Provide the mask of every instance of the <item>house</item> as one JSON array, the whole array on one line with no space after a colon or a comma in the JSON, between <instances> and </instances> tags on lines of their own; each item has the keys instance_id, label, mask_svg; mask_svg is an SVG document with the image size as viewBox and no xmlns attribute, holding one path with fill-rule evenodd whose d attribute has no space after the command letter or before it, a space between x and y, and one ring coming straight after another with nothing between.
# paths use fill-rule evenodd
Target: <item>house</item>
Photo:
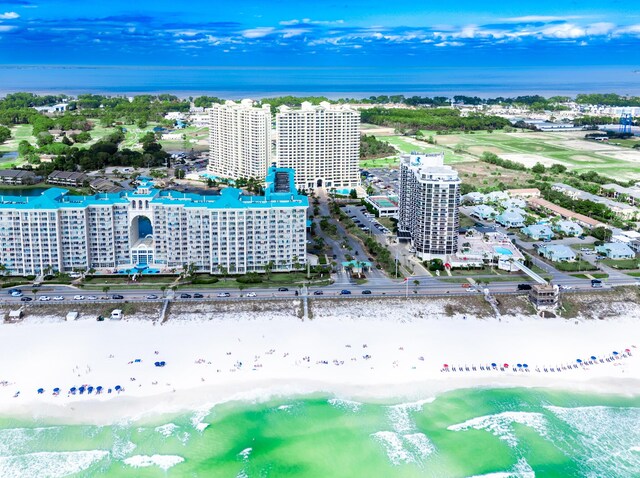
<instances>
[{"instance_id":1,"label":"house","mask_svg":"<svg viewBox=\"0 0 640 478\"><path fill-rule=\"evenodd\" d=\"M635 257L635 253L628 245L621 243L613 242L615 243L606 243L601 246L596 246L595 248L597 252L605 256L610 259L631 259Z\"/></svg>"},{"instance_id":2,"label":"house","mask_svg":"<svg viewBox=\"0 0 640 478\"><path fill-rule=\"evenodd\" d=\"M496 222L507 228L520 228L524 227L525 217L517 210L506 210L495 218Z\"/></svg>"},{"instance_id":3,"label":"house","mask_svg":"<svg viewBox=\"0 0 640 478\"><path fill-rule=\"evenodd\" d=\"M524 234L536 240L549 240L554 237L554 233L548 225L542 224L537 224L535 225L531 225L523 228L522 231Z\"/></svg>"},{"instance_id":4,"label":"house","mask_svg":"<svg viewBox=\"0 0 640 478\"><path fill-rule=\"evenodd\" d=\"M501 202L501 206L505 208L506 209L522 209L526 207L526 203L524 199L515 197L517 198L510 198L506 200Z\"/></svg>"},{"instance_id":5,"label":"house","mask_svg":"<svg viewBox=\"0 0 640 478\"><path fill-rule=\"evenodd\" d=\"M546 258L554 262L570 262L575 261L577 257L574 251L569 247L565 245L557 244L552 245L544 245L538 248L538 252L541 256Z\"/></svg>"},{"instance_id":6,"label":"house","mask_svg":"<svg viewBox=\"0 0 640 478\"><path fill-rule=\"evenodd\" d=\"M499 203L501 202L509 199L509 197L507 193L502 191L494 191L487 194L486 195L486 201L488 202Z\"/></svg>"},{"instance_id":7,"label":"house","mask_svg":"<svg viewBox=\"0 0 640 478\"><path fill-rule=\"evenodd\" d=\"M529 292L529 298L538 311L552 311L556 309L559 304L559 287L554 285L546 284L534 284Z\"/></svg>"},{"instance_id":8,"label":"house","mask_svg":"<svg viewBox=\"0 0 640 478\"><path fill-rule=\"evenodd\" d=\"M467 204L480 204L484 203L485 199L485 195L479 192L469 192L471 193L466 194L461 197L462 201L462 203Z\"/></svg>"},{"instance_id":9,"label":"house","mask_svg":"<svg viewBox=\"0 0 640 478\"><path fill-rule=\"evenodd\" d=\"M118 185L107 179L99 178L94 180L90 184L91 189L97 192L115 192L124 189Z\"/></svg>"},{"instance_id":10,"label":"house","mask_svg":"<svg viewBox=\"0 0 640 478\"><path fill-rule=\"evenodd\" d=\"M563 234L567 236L581 236L583 233L583 228L579 225L572 221L565 220L561 220L552 225L552 229L557 232Z\"/></svg>"},{"instance_id":11,"label":"house","mask_svg":"<svg viewBox=\"0 0 640 478\"><path fill-rule=\"evenodd\" d=\"M638 209L626 203L618 202L610 199L586 192L566 184L560 183L556 183L552 185L552 190L560 192L569 197L576 200L590 201L604 206L608 208L623 219L630 219L636 216L638 212Z\"/></svg>"},{"instance_id":12,"label":"house","mask_svg":"<svg viewBox=\"0 0 640 478\"><path fill-rule=\"evenodd\" d=\"M484 205L478 205L473 208L471 215L472 217L476 217L483 220L493 220L498 213L494 208Z\"/></svg>"},{"instance_id":13,"label":"house","mask_svg":"<svg viewBox=\"0 0 640 478\"><path fill-rule=\"evenodd\" d=\"M5 169L0 171L0 183L4 184L15 185L28 185L37 183L42 179L30 171L15 169Z\"/></svg>"},{"instance_id":14,"label":"house","mask_svg":"<svg viewBox=\"0 0 640 478\"><path fill-rule=\"evenodd\" d=\"M48 176L47 181L48 183L53 184L74 187L83 187L85 183L89 181L89 177L85 173L66 171L58 171L54 171Z\"/></svg>"},{"instance_id":15,"label":"house","mask_svg":"<svg viewBox=\"0 0 640 478\"><path fill-rule=\"evenodd\" d=\"M540 197L540 190L536 188L524 188L522 189L511 189L506 191L512 198L516 197L521 198Z\"/></svg>"}]
</instances>

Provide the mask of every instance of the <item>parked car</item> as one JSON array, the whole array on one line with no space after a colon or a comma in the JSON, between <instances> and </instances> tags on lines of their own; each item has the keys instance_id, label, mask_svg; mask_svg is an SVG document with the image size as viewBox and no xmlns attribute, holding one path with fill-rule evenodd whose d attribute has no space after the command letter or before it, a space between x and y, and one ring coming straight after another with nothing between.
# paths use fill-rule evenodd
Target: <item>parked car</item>
<instances>
[{"instance_id":1,"label":"parked car","mask_svg":"<svg viewBox=\"0 0 640 478\"><path fill-rule=\"evenodd\" d=\"M282 287L278 288L279 293L280 292L284 292L289 291L289 289L285 287Z\"/></svg>"},{"instance_id":2,"label":"parked car","mask_svg":"<svg viewBox=\"0 0 640 478\"><path fill-rule=\"evenodd\" d=\"M111 296L113 297L111 298L118 300L124 299L124 296L119 294L115 294Z\"/></svg>"},{"instance_id":3,"label":"parked car","mask_svg":"<svg viewBox=\"0 0 640 478\"><path fill-rule=\"evenodd\" d=\"M146 299L151 300L159 299L158 298L158 296L154 294L151 294L146 296Z\"/></svg>"},{"instance_id":4,"label":"parked car","mask_svg":"<svg viewBox=\"0 0 640 478\"><path fill-rule=\"evenodd\" d=\"M363 290L362 293L364 295L371 295L372 293L372 291L367 289L368 290Z\"/></svg>"},{"instance_id":5,"label":"parked car","mask_svg":"<svg viewBox=\"0 0 640 478\"><path fill-rule=\"evenodd\" d=\"M73 298L73 300L83 300L86 298L82 295L75 295Z\"/></svg>"},{"instance_id":6,"label":"parked car","mask_svg":"<svg viewBox=\"0 0 640 478\"><path fill-rule=\"evenodd\" d=\"M533 287L529 284L518 284L517 289L520 291L527 290L531 290L532 288Z\"/></svg>"},{"instance_id":7,"label":"parked car","mask_svg":"<svg viewBox=\"0 0 640 478\"><path fill-rule=\"evenodd\" d=\"M49 296L42 296L37 300L42 301L49 301L51 300Z\"/></svg>"},{"instance_id":8,"label":"parked car","mask_svg":"<svg viewBox=\"0 0 640 478\"><path fill-rule=\"evenodd\" d=\"M24 296L19 299L24 302L29 302L33 300L31 297L28 297Z\"/></svg>"},{"instance_id":9,"label":"parked car","mask_svg":"<svg viewBox=\"0 0 640 478\"><path fill-rule=\"evenodd\" d=\"M91 296L87 296L87 300L93 301L94 300L98 300L98 297L93 295L89 295Z\"/></svg>"},{"instance_id":10,"label":"parked car","mask_svg":"<svg viewBox=\"0 0 640 478\"><path fill-rule=\"evenodd\" d=\"M192 295L191 295L187 293L182 293L181 295L180 293L180 298L183 299L188 299L192 298Z\"/></svg>"},{"instance_id":11,"label":"parked car","mask_svg":"<svg viewBox=\"0 0 640 478\"><path fill-rule=\"evenodd\" d=\"M315 295L322 295L324 294L322 290L317 290L312 293Z\"/></svg>"},{"instance_id":12,"label":"parked car","mask_svg":"<svg viewBox=\"0 0 640 478\"><path fill-rule=\"evenodd\" d=\"M346 290L341 290L340 294L343 295L350 295L352 291L344 289Z\"/></svg>"},{"instance_id":13,"label":"parked car","mask_svg":"<svg viewBox=\"0 0 640 478\"><path fill-rule=\"evenodd\" d=\"M204 297L203 294L199 293L195 293L194 295L193 293L193 298L196 298L200 299Z\"/></svg>"},{"instance_id":14,"label":"parked car","mask_svg":"<svg viewBox=\"0 0 640 478\"><path fill-rule=\"evenodd\" d=\"M217 294L217 297L229 297L231 296L230 293L226 292L222 292L222 293Z\"/></svg>"},{"instance_id":15,"label":"parked car","mask_svg":"<svg viewBox=\"0 0 640 478\"><path fill-rule=\"evenodd\" d=\"M53 299L55 301L63 301L64 299L64 297L62 296L54 296Z\"/></svg>"}]
</instances>

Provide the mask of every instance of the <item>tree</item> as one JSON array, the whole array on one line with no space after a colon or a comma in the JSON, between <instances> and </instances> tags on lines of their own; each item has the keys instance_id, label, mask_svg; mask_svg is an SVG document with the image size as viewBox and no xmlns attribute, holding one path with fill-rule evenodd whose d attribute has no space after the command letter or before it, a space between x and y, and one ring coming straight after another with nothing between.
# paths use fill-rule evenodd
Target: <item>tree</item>
<instances>
[{"instance_id":1,"label":"tree","mask_svg":"<svg viewBox=\"0 0 640 478\"><path fill-rule=\"evenodd\" d=\"M545 166L544 165L540 163L536 163L531 169L532 172L538 174L544 174L546 170Z\"/></svg>"},{"instance_id":2,"label":"tree","mask_svg":"<svg viewBox=\"0 0 640 478\"><path fill-rule=\"evenodd\" d=\"M110 287L109 286L105 286L102 288L102 292L103 291L106 296L110 290Z\"/></svg>"},{"instance_id":3,"label":"tree","mask_svg":"<svg viewBox=\"0 0 640 478\"><path fill-rule=\"evenodd\" d=\"M11 138L11 130L5 126L0 125L0 144Z\"/></svg>"},{"instance_id":4,"label":"tree","mask_svg":"<svg viewBox=\"0 0 640 478\"><path fill-rule=\"evenodd\" d=\"M349 193L349 197L353 199L357 199L357 193L355 189L351 189Z\"/></svg>"},{"instance_id":5,"label":"tree","mask_svg":"<svg viewBox=\"0 0 640 478\"><path fill-rule=\"evenodd\" d=\"M34 297L34 301L36 299L37 295L37 294L39 291L40 290L36 287L34 287L33 289L32 287L32 292Z\"/></svg>"},{"instance_id":6,"label":"tree","mask_svg":"<svg viewBox=\"0 0 640 478\"><path fill-rule=\"evenodd\" d=\"M182 169L176 169L174 174L176 179L184 179L185 177L185 171Z\"/></svg>"},{"instance_id":7,"label":"tree","mask_svg":"<svg viewBox=\"0 0 640 478\"><path fill-rule=\"evenodd\" d=\"M162 285L160 288L161 293L162 291L162 295L164 298L167 288L167 286L166 285Z\"/></svg>"},{"instance_id":8,"label":"tree","mask_svg":"<svg viewBox=\"0 0 640 478\"><path fill-rule=\"evenodd\" d=\"M420 285L420 281L418 280L414 280L413 283L416 288Z\"/></svg>"}]
</instances>

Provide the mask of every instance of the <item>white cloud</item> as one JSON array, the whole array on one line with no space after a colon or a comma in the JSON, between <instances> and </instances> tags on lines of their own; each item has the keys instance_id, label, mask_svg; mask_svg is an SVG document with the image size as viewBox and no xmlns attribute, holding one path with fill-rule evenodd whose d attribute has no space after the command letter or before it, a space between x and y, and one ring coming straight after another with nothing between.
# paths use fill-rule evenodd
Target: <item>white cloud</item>
<instances>
[{"instance_id":1,"label":"white cloud","mask_svg":"<svg viewBox=\"0 0 640 478\"><path fill-rule=\"evenodd\" d=\"M289 38L297 36L310 32L310 30L302 28L288 28L281 31L283 38Z\"/></svg>"},{"instance_id":2,"label":"white cloud","mask_svg":"<svg viewBox=\"0 0 640 478\"><path fill-rule=\"evenodd\" d=\"M612 32L615 28L615 24L606 22L600 22L587 25L586 30L585 29L587 35L606 35Z\"/></svg>"},{"instance_id":3,"label":"white cloud","mask_svg":"<svg viewBox=\"0 0 640 478\"><path fill-rule=\"evenodd\" d=\"M16 28L15 26L5 25L0 25L0 32L8 32Z\"/></svg>"},{"instance_id":4,"label":"white cloud","mask_svg":"<svg viewBox=\"0 0 640 478\"><path fill-rule=\"evenodd\" d=\"M574 24L568 23L563 23L565 24L553 25L544 28L540 30L540 35L546 37L560 39L575 39L583 37L587 34L585 29Z\"/></svg>"},{"instance_id":5,"label":"white cloud","mask_svg":"<svg viewBox=\"0 0 640 478\"><path fill-rule=\"evenodd\" d=\"M246 29L241 32L243 37L248 38L261 38L269 35L275 32L277 30L273 27L256 27L258 28Z\"/></svg>"},{"instance_id":6,"label":"white cloud","mask_svg":"<svg viewBox=\"0 0 640 478\"><path fill-rule=\"evenodd\" d=\"M445 41L438 43L434 44L434 46L439 47L457 47L464 46L464 43L455 41Z\"/></svg>"},{"instance_id":7,"label":"white cloud","mask_svg":"<svg viewBox=\"0 0 640 478\"><path fill-rule=\"evenodd\" d=\"M535 15L529 15L527 16L511 17L499 19L503 22L524 23L545 23L557 21L563 21L584 18L584 16L571 15L569 16L557 16Z\"/></svg>"},{"instance_id":8,"label":"white cloud","mask_svg":"<svg viewBox=\"0 0 640 478\"><path fill-rule=\"evenodd\" d=\"M300 23L300 21L296 19L292 19L294 20L280 21L279 23L280 25L285 26L291 26L296 25Z\"/></svg>"},{"instance_id":9,"label":"white cloud","mask_svg":"<svg viewBox=\"0 0 640 478\"><path fill-rule=\"evenodd\" d=\"M6 12L2 14L0 14L0 19L5 20L17 19L21 16L15 12Z\"/></svg>"}]
</instances>

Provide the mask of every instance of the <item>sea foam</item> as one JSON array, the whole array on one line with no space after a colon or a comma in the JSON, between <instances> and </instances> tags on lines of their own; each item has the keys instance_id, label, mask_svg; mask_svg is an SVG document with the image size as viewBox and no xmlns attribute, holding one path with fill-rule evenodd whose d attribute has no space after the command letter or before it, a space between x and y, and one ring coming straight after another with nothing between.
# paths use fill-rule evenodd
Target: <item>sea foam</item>
<instances>
[{"instance_id":1,"label":"sea foam","mask_svg":"<svg viewBox=\"0 0 640 478\"><path fill-rule=\"evenodd\" d=\"M126 465L136 468L156 466L165 471L174 466L184 461L184 458L176 455L136 455L123 460Z\"/></svg>"},{"instance_id":2,"label":"sea foam","mask_svg":"<svg viewBox=\"0 0 640 478\"><path fill-rule=\"evenodd\" d=\"M5 456L0 457L0 476L3 478L22 478L27 477L50 478L60 478L79 473L87 469L96 463L108 456L110 452L103 450L92 450L88 451L64 452L42 452L19 455Z\"/></svg>"},{"instance_id":3,"label":"sea foam","mask_svg":"<svg viewBox=\"0 0 640 478\"><path fill-rule=\"evenodd\" d=\"M535 478L535 472L524 458L520 458L514 466L511 471L490 473L481 475L475 475L468 478Z\"/></svg>"},{"instance_id":4,"label":"sea foam","mask_svg":"<svg viewBox=\"0 0 640 478\"><path fill-rule=\"evenodd\" d=\"M472 428L478 430L485 430L502 440L506 441L509 446L514 448L519 444L513 427L513 423L517 423L532 428L542 436L548 438L547 423L547 419L540 413L524 412L503 412L498 414L484 416L473 418L462 423L449 426L447 429L453 431L464 431Z\"/></svg>"},{"instance_id":5,"label":"sea foam","mask_svg":"<svg viewBox=\"0 0 640 478\"><path fill-rule=\"evenodd\" d=\"M336 398L328 399L328 403L334 407L337 408L355 413L359 411L362 405L360 402L349 400Z\"/></svg>"}]
</instances>

